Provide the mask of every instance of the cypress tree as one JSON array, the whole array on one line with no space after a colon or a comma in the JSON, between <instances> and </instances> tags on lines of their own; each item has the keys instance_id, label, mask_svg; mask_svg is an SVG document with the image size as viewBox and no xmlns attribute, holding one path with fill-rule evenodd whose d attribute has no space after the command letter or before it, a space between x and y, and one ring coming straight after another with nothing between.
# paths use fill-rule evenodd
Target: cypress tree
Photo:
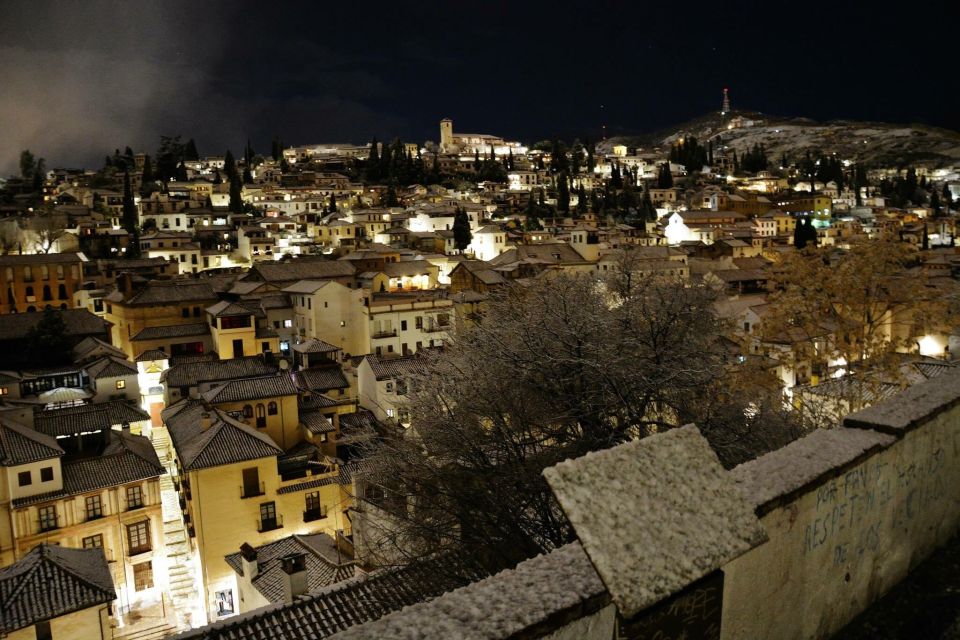
<instances>
[{"instance_id":1,"label":"cypress tree","mask_svg":"<svg viewBox=\"0 0 960 640\"><path fill-rule=\"evenodd\" d=\"M136 209L132 192L129 171L124 170L122 208L122 223L124 228L127 232L132 234L135 229L137 221Z\"/></svg>"},{"instance_id":2,"label":"cypress tree","mask_svg":"<svg viewBox=\"0 0 960 640\"><path fill-rule=\"evenodd\" d=\"M241 182L235 174L230 180L229 189L229 210L233 213L242 213L244 207L242 199L242 190Z\"/></svg>"},{"instance_id":3,"label":"cypress tree","mask_svg":"<svg viewBox=\"0 0 960 640\"><path fill-rule=\"evenodd\" d=\"M199 155L197 147L193 138L190 138L186 144L184 150L184 159L194 161L199 160Z\"/></svg>"},{"instance_id":4,"label":"cypress tree","mask_svg":"<svg viewBox=\"0 0 960 640\"><path fill-rule=\"evenodd\" d=\"M336 196L335 193L331 193L330 200L330 204L329 211L332 213L338 212Z\"/></svg>"},{"instance_id":5,"label":"cypress tree","mask_svg":"<svg viewBox=\"0 0 960 640\"><path fill-rule=\"evenodd\" d=\"M472 239L472 234L470 228L469 219L466 210L458 207L455 214L453 228L454 242L456 247L461 254L469 245Z\"/></svg>"},{"instance_id":6,"label":"cypress tree","mask_svg":"<svg viewBox=\"0 0 960 640\"><path fill-rule=\"evenodd\" d=\"M374 136L372 140L369 154L367 160L365 170L366 177L368 182L377 182L380 178L380 163L379 144L375 136Z\"/></svg>"},{"instance_id":7,"label":"cypress tree","mask_svg":"<svg viewBox=\"0 0 960 640\"><path fill-rule=\"evenodd\" d=\"M558 210L562 213L569 214L569 203L570 197L568 179L566 172L559 173L557 187L557 194Z\"/></svg>"},{"instance_id":8,"label":"cypress tree","mask_svg":"<svg viewBox=\"0 0 960 640\"><path fill-rule=\"evenodd\" d=\"M236 165L234 157L231 151L228 149L225 154L224 159L224 170L227 180L234 181L236 177Z\"/></svg>"}]
</instances>

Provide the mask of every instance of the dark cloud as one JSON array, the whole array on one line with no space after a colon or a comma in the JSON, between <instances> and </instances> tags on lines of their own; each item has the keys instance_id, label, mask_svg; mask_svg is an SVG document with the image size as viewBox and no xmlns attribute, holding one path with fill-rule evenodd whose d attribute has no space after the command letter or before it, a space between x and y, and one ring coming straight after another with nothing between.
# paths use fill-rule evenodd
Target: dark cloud
<instances>
[{"instance_id":1,"label":"dark cloud","mask_svg":"<svg viewBox=\"0 0 960 640\"><path fill-rule=\"evenodd\" d=\"M240 149L248 136L262 150L276 133L289 143L368 140L372 136L435 139L438 119L452 116L461 130L484 130L527 140L555 136L597 137L603 124L609 132L647 132L718 108L721 87L730 85L736 106L786 115L912 121L960 128L957 112L946 97L953 74L950 46L960 3L950 3L910 27L894 14L855 6L860 3L815 2L798 5L745 2L677 3L461 1L457 3L193 2L4 0L0 10L0 174L14 171L19 150L27 147L53 164L97 166L115 146L155 151L161 134L194 137L204 154ZM922 55L908 43L906 28L922 29Z\"/></svg>"}]
</instances>

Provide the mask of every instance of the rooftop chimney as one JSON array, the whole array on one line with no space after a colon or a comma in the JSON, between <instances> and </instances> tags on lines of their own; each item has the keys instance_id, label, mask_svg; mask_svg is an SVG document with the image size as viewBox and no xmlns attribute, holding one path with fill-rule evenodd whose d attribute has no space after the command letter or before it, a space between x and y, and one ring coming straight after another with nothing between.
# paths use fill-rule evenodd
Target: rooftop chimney
<instances>
[{"instance_id":1,"label":"rooftop chimney","mask_svg":"<svg viewBox=\"0 0 960 640\"><path fill-rule=\"evenodd\" d=\"M257 551L247 543L243 543L240 548L242 572L245 578L252 580L257 576L259 571L258 556Z\"/></svg>"},{"instance_id":2,"label":"rooftop chimney","mask_svg":"<svg viewBox=\"0 0 960 640\"><path fill-rule=\"evenodd\" d=\"M306 554L305 553L287 555L280 560L283 573L284 603L291 603L297 597L307 592Z\"/></svg>"},{"instance_id":3,"label":"rooftop chimney","mask_svg":"<svg viewBox=\"0 0 960 640\"><path fill-rule=\"evenodd\" d=\"M207 430L211 427L212 423L212 415L208 412L204 412L201 416L201 427L203 431Z\"/></svg>"}]
</instances>

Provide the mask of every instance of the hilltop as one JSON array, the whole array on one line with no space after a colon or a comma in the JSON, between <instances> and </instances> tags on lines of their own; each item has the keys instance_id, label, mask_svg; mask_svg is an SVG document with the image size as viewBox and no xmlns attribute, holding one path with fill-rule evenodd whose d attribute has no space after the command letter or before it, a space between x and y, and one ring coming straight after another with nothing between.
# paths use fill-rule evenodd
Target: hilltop
<instances>
[{"instance_id":1,"label":"hilltop","mask_svg":"<svg viewBox=\"0 0 960 640\"><path fill-rule=\"evenodd\" d=\"M713 139L715 149L723 145L741 155L756 144L764 145L771 160L779 160L782 154L794 161L809 151L814 155L837 153L841 158L874 166L896 167L909 165L935 168L960 164L960 133L920 124L897 124L841 120L820 122L805 118L780 117L756 112L736 111L725 117L717 113L700 117L680 125L645 136L611 138L600 144L605 151L618 143L645 148L668 147L682 137L694 136L702 143Z\"/></svg>"}]
</instances>

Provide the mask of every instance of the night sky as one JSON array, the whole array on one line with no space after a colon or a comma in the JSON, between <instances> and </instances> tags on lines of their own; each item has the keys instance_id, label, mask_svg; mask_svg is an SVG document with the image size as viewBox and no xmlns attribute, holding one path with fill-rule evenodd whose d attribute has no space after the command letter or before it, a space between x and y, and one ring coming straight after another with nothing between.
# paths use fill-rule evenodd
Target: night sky
<instances>
[{"instance_id":1,"label":"night sky","mask_svg":"<svg viewBox=\"0 0 960 640\"><path fill-rule=\"evenodd\" d=\"M289 144L368 141L370 137L436 141L439 118L453 117L456 130L496 134L529 142L553 136L598 138L604 122L609 134L650 132L719 108L722 88L729 85L735 108L823 119L841 118L926 123L960 130L960 109L956 104L960 2L902 4L891 10L878 3L816 2L623 2L619 3L421 2L387 4L353 0L303 2L58 2L1 0L0 15L0 175L14 171L19 150L29 148L52 166L101 166L104 155L127 145L153 153L163 133L195 138L201 154L240 152L248 135L260 152L266 152L275 133Z\"/></svg>"}]
</instances>

